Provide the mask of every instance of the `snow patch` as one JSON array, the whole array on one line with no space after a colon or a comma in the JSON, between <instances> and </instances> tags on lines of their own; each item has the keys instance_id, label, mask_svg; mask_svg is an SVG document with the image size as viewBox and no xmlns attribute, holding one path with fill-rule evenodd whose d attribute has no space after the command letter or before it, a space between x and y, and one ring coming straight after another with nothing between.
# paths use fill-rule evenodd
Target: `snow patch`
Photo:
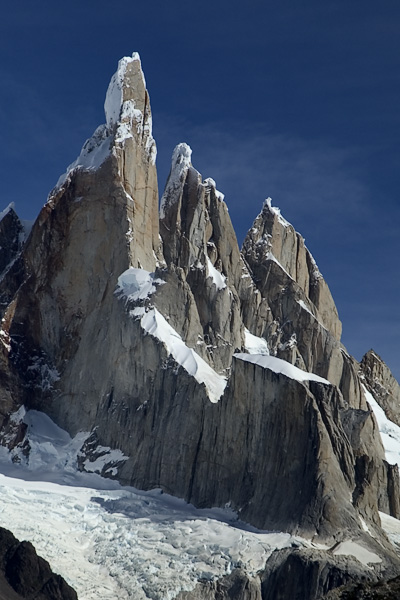
<instances>
[{"instance_id":1,"label":"snow patch","mask_svg":"<svg viewBox=\"0 0 400 600\"><path fill-rule=\"evenodd\" d=\"M104 470L107 475L117 476L118 472L118 468L114 464L127 460L129 457L125 456L121 450L102 446L96 446L95 451L97 456L96 456L95 460L90 460L90 458L86 458L83 462L83 467L86 472L102 474Z\"/></svg>"},{"instance_id":2,"label":"snow patch","mask_svg":"<svg viewBox=\"0 0 400 600\"><path fill-rule=\"evenodd\" d=\"M271 251L268 251L266 255L266 259L275 262L285 273L290 279L293 279L288 272L278 260Z\"/></svg>"},{"instance_id":3,"label":"snow patch","mask_svg":"<svg viewBox=\"0 0 400 600\"><path fill-rule=\"evenodd\" d=\"M9 332L3 329L0 329L0 341L3 345L6 348L7 352L11 352L11 343ZM3 318L2 323L4 320Z\"/></svg>"},{"instance_id":4,"label":"snow patch","mask_svg":"<svg viewBox=\"0 0 400 600\"><path fill-rule=\"evenodd\" d=\"M315 318L315 317L311 311L307 306L303 300L297 300L296 302L307 312Z\"/></svg>"},{"instance_id":5,"label":"snow patch","mask_svg":"<svg viewBox=\"0 0 400 600\"><path fill-rule=\"evenodd\" d=\"M135 108L135 104L133 100L128 100L123 102L120 114L120 121L117 128L115 136L115 141L121 143L127 139L133 137L132 131L135 130L138 135L141 135L143 130L143 114L140 110Z\"/></svg>"},{"instance_id":6,"label":"snow patch","mask_svg":"<svg viewBox=\"0 0 400 600\"><path fill-rule=\"evenodd\" d=\"M246 328L245 331L245 348L248 353L254 355L269 355L269 350L267 342L265 339L254 335Z\"/></svg>"},{"instance_id":7,"label":"snow patch","mask_svg":"<svg viewBox=\"0 0 400 600\"><path fill-rule=\"evenodd\" d=\"M360 516L359 517L361 524L363 530L368 533L371 534L371 532L369 528L364 519Z\"/></svg>"},{"instance_id":8,"label":"snow patch","mask_svg":"<svg viewBox=\"0 0 400 600\"><path fill-rule=\"evenodd\" d=\"M140 55L136 52L130 57L124 57L119 61L117 71L112 77L107 90L104 108L106 119L106 125L110 128L117 124L120 119L122 104L122 98L123 96L122 91L128 65L136 60L140 63ZM143 80L145 87L145 82L143 73L140 66L140 70Z\"/></svg>"},{"instance_id":9,"label":"snow patch","mask_svg":"<svg viewBox=\"0 0 400 600\"><path fill-rule=\"evenodd\" d=\"M381 523L381 525L397 552L400 550L400 521L393 517L382 512L379 512Z\"/></svg>"},{"instance_id":10,"label":"snow patch","mask_svg":"<svg viewBox=\"0 0 400 600\"><path fill-rule=\"evenodd\" d=\"M213 188L215 192L215 194L218 200L222 202L222 200L223 202L225 197L223 193L222 193L216 189L216 183L214 179L210 177L205 179L203 183L207 189Z\"/></svg>"},{"instance_id":11,"label":"snow patch","mask_svg":"<svg viewBox=\"0 0 400 600\"><path fill-rule=\"evenodd\" d=\"M272 200L269 196L264 202L264 204L263 208L267 208L273 213L276 215L279 223L286 228L287 227L292 227L292 226L287 220L282 217L280 209L277 207L273 207L272 204Z\"/></svg>"},{"instance_id":12,"label":"snow patch","mask_svg":"<svg viewBox=\"0 0 400 600\"><path fill-rule=\"evenodd\" d=\"M46 480L53 480L56 473L62 477L62 481L68 481L69 477L77 471L78 456L86 472L101 473L103 469L109 465L106 471L107 475L117 475L118 469L116 465L129 458L117 449L96 445L91 449L96 457L92 461L82 452L82 448L91 436L90 432L80 432L73 438L65 431L59 427L44 413L34 410L27 410L22 406L10 416L10 421L14 424L24 423L28 426L23 442L13 448L9 454L10 460L19 465L21 469L31 472L41 472L41 477Z\"/></svg>"},{"instance_id":13,"label":"snow patch","mask_svg":"<svg viewBox=\"0 0 400 600\"><path fill-rule=\"evenodd\" d=\"M76 160L68 166L66 172L57 180L56 189L62 186L74 169L79 168L90 170L97 170L110 154L110 150L112 142L112 136L107 127L103 124L97 128L91 138L87 139L83 146L80 154Z\"/></svg>"},{"instance_id":14,"label":"snow patch","mask_svg":"<svg viewBox=\"0 0 400 600\"><path fill-rule=\"evenodd\" d=\"M4 210L0 212L0 221L12 210L16 211L15 210L15 204L16 203L12 202L8 204L8 205Z\"/></svg>"},{"instance_id":15,"label":"snow patch","mask_svg":"<svg viewBox=\"0 0 400 600\"><path fill-rule=\"evenodd\" d=\"M171 327L163 316L159 313L157 309L153 308L141 316L140 320L142 328L149 334L162 342L166 348L169 354L173 356L174 360L186 370L188 374L194 377L200 384L204 384L210 401L214 403L218 402L224 391L227 383L226 378L218 374L192 349L188 347L177 332Z\"/></svg>"},{"instance_id":16,"label":"snow patch","mask_svg":"<svg viewBox=\"0 0 400 600\"><path fill-rule=\"evenodd\" d=\"M315 374L304 371L284 360L271 356L256 354L235 353L233 356L238 359L255 364L263 368L268 369L278 374L282 374L290 378L300 382L309 381L313 381L327 385L331 385L329 381Z\"/></svg>"},{"instance_id":17,"label":"snow patch","mask_svg":"<svg viewBox=\"0 0 400 600\"><path fill-rule=\"evenodd\" d=\"M368 550L359 544L351 540L347 540L340 543L333 550L333 555L343 555L347 556L350 555L354 557L365 566L368 566L369 564L373 564L382 562L382 559L376 554Z\"/></svg>"},{"instance_id":18,"label":"snow patch","mask_svg":"<svg viewBox=\"0 0 400 600\"><path fill-rule=\"evenodd\" d=\"M312 264L312 268L311 275L312 283L316 284L319 280L323 279L323 277L319 269L315 260L308 249L307 250Z\"/></svg>"},{"instance_id":19,"label":"snow patch","mask_svg":"<svg viewBox=\"0 0 400 600\"><path fill-rule=\"evenodd\" d=\"M213 282L215 285L218 291L222 290L222 289L226 288L226 279L225 275L224 275L214 267L209 258L207 256L207 269L209 274L208 277L212 278Z\"/></svg>"},{"instance_id":20,"label":"snow patch","mask_svg":"<svg viewBox=\"0 0 400 600\"><path fill-rule=\"evenodd\" d=\"M151 273L143 269L131 267L123 273L118 278L116 295L124 296L131 301L145 300L156 291L156 286L165 284L165 281L159 278L155 278L155 273Z\"/></svg>"}]
</instances>

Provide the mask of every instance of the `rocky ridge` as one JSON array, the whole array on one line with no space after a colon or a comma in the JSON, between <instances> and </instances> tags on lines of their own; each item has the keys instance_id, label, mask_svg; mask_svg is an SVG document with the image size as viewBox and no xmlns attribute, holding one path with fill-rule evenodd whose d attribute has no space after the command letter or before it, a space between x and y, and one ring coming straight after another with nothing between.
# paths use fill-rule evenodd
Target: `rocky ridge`
<instances>
[{"instance_id":1,"label":"rocky ridge","mask_svg":"<svg viewBox=\"0 0 400 600\"><path fill-rule=\"evenodd\" d=\"M211 178L203 180L191 163L191 149L180 143L173 152L171 172L159 208L149 97L138 55L122 59L108 89L105 105L106 123L97 129L50 195L23 248L15 244L18 221L12 212L5 215L14 223L2 281L1 386L3 442L12 447L24 443L23 423L14 425L9 415L21 405L44 411L73 435L82 429L93 433L82 454L96 453L96 446L119 449L126 459L108 468L121 482L143 489L158 487L202 507L230 505L244 520L259 528L297 532L332 548L351 539L379 558L367 569L373 579L400 570L400 562L381 528L378 508L399 517L398 471L386 462L376 421L361 387L366 382L393 421L399 389L385 366L370 354L359 365L340 343L341 325L330 291L302 238L267 199L246 238L240 252L224 198ZM322 586L325 593L330 587L360 576L360 566L332 558L324 571L343 573ZM248 598L268 598L276 569L269 568L257 593L250 585ZM198 598L220 597L217 583L214 591L206 585ZM295 554L280 557L279 572L285 573ZM322 589L307 585L302 598L316 598ZM308 557L315 569L322 557ZM0 235L10 235L11 227L5 224ZM243 591L226 597L245 598Z\"/></svg>"},{"instance_id":2,"label":"rocky ridge","mask_svg":"<svg viewBox=\"0 0 400 600\"><path fill-rule=\"evenodd\" d=\"M24 599L35 600L77 600L76 592L71 588L61 576L53 573L47 561L37 555L35 550L31 543L25 541L19 542L10 531L0 527L0 600L20 600Z\"/></svg>"}]
</instances>

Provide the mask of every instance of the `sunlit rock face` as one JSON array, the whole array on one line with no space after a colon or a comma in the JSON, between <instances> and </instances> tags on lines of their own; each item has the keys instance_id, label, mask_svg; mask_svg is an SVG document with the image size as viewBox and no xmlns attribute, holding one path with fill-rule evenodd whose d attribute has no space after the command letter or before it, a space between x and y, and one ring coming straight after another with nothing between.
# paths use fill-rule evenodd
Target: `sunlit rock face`
<instances>
[{"instance_id":1,"label":"sunlit rock face","mask_svg":"<svg viewBox=\"0 0 400 600\"><path fill-rule=\"evenodd\" d=\"M84 468L85 455L95 456L103 446L120 450L125 459L107 469L109 475L142 489L159 488L201 507L230 506L243 520L259 528L300 533L330 547L352 539L378 557L373 566L376 575L397 565L397 559L380 526L378 508L398 517L398 474L386 461L379 431L362 387L366 377L371 390L377 374L388 393L384 398L391 407L399 391L381 364L370 357L360 367L340 343L341 325L330 291L302 238L269 201L265 202L240 250L223 195L211 178L204 179L192 165L190 146L181 142L173 152L171 170L158 212L158 193L149 99L138 55L121 60L108 88L105 105L106 123L98 128L52 191L25 244L14 245L19 226L15 216L3 235L9 250L4 263L16 265L2 281L3 315L0 353L3 442L12 447L22 442L25 432L6 419L20 405L44 411L72 435L84 430L92 434L81 451L79 464ZM328 569L338 568L337 582L360 576L355 566L330 557ZM253 581L240 574L226 585L250 586L254 598L263 597L264 580ZM289 567L286 558L269 565L269 581ZM205 587L200 597L217 598L222 589ZM319 557L310 557L307 564L322 564ZM318 592L328 586L324 578Z\"/></svg>"}]
</instances>

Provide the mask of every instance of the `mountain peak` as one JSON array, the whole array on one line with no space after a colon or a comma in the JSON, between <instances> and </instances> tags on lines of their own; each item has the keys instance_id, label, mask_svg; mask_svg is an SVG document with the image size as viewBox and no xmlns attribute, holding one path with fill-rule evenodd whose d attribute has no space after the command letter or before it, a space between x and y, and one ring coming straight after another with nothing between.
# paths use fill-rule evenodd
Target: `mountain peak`
<instances>
[{"instance_id":1,"label":"mountain peak","mask_svg":"<svg viewBox=\"0 0 400 600\"><path fill-rule=\"evenodd\" d=\"M104 106L106 123L97 127L92 136L85 142L79 155L75 161L69 165L66 171L59 179L55 188L50 196L62 186L69 176L75 169L96 170L112 155L118 155L118 149L124 150L127 140L133 140L135 145L143 148L145 157L151 165L155 165L157 152L155 143L152 133L152 121L149 96L146 88L146 84L138 53L133 53L131 57L124 57L119 61L117 70L111 78L107 91Z\"/></svg>"},{"instance_id":2,"label":"mountain peak","mask_svg":"<svg viewBox=\"0 0 400 600\"><path fill-rule=\"evenodd\" d=\"M123 105L125 101L134 101L137 106L137 109L143 112L145 101L145 95L146 85L144 75L141 66L139 54L135 52L131 57L124 57L119 61L117 70L112 77L107 91L104 106L107 127L111 127L117 124L120 118Z\"/></svg>"}]
</instances>

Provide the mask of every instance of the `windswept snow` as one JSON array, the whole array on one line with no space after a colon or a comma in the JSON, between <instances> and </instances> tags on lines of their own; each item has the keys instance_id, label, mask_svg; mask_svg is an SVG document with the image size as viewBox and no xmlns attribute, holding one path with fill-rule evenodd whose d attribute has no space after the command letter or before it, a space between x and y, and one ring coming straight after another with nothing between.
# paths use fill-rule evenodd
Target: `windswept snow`
<instances>
[{"instance_id":1,"label":"windswept snow","mask_svg":"<svg viewBox=\"0 0 400 600\"><path fill-rule=\"evenodd\" d=\"M211 277L218 291L222 290L222 289L226 288L226 279L225 275L224 275L214 267L209 258L207 256L207 263L208 277Z\"/></svg>"},{"instance_id":2,"label":"windswept snow","mask_svg":"<svg viewBox=\"0 0 400 600\"><path fill-rule=\"evenodd\" d=\"M8 204L8 205L4 210L0 211L0 222L10 211L11 210L15 210L15 206L14 202L12 202Z\"/></svg>"},{"instance_id":3,"label":"windswept snow","mask_svg":"<svg viewBox=\"0 0 400 600\"><path fill-rule=\"evenodd\" d=\"M271 356L256 354L237 353L232 356L238 359L255 364L259 366L270 370L278 374L282 374L290 378L300 382L309 381L313 381L329 385L331 385L329 381L315 374L304 371L284 360Z\"/></svg>"},{"instance_id":4,"label":"windswept snow","mask_svg":"<svg viewBox=\"0 0 400 600\"><path fill-rule=\"evenodd\" d=\"M131 267L118 277L118 285L116 293L124 296L129 300L136 301L145 299L151 295L156 291L156 286L162 285L166 282L159 278L155 278L155 274L139 268Z\"/></svg>"},{"instance_id":5,"label":"windswept snow","mask_svg":"<svg viewBox=\"0 0 400 600\"><path fill-rule=\"evenodd\" d=\"M303 300L297 300L297 302L301 307L302 308L312 316L315 318L315 317L311 311L307 306Z\"/></svg>"},{"instance_id":6,"label":"windswept snow","mask_svg":"<svg viewBox=\"0 0 400 600\"><path fill-rule=\"evenodd\" d=\"M273 207L272 204L272 200L269 196L264 202L264 207L266 206L267 208L277 216L279 223L285 227L291 227L291 225L287 220L282 217L280 209L277 207Z\"/></svg>"},{"instance_id":7,"label":"windswept snow","mask_svg":"<svg viewBox=\"0 0 400 600\"><path fill-rule=\"evenodd\" d=\"M266 255L266 259L269 260L271 260L277 264L285 273L290 279L293 279L288 272L278 260L271 251L268 251Z\"/></svg>"},{"instance_id":8,"label":"windswept snow","mask_svg":"<svg viewBox=\"0 0 400 600\"><path fill-rule=\"evenodd\" d=\"M141 111L136 108L133 100L128 100L123 103L121 110L120 121L118 125L115 137L115 141L120 143L133 136L133 129L140 135L142 133L143 121L143 115Z\"/></svg>"},{"instance_id":9,"label":"windswept snow","mask_svg":"<svg viewBox=\"0 0 400 600\"><path fill-rule=\"evenodd\" d=\"M210 401L214 403L218 402L224 391L227 382L226 378L218 374L191 348L187 346L180 336L168 323L158 310L153 307L148 310L143 306L136 306L128 312L134 319L140 319L141 326L146 332L162 342L175 361L200 383L204 384ZM155 278L155 274L145 270L132 267L119 276L116 294L126 297L128 301L142 301L150 297L156 290L156 286L166 283L161 279ZM223 276L216 270L221 280Z\"/></svg>"},{"instance_id":10,"label":"windswept snow","mask_svg":"<svg viewBox=\"0 0 400 600\"><path fill-rule=\"evenodd\" d=\"M97 128L91 138L86 140L78 157L75 161L68 166L66 172L57 180L56 188L61 187L66 180L69 174L76 168L80 167L89 170L97 170L110 154L110 152L112 141L112 136L104 123Z\"/></svg>"},{"instance_id":11,"label":"windswept snow","mask_svg":"<svg viewBox=\"0 0 400 600\"><path fill-rule=\"evenodd\" d=\"M206 186L206 188L213 188L215 192L215 194L218 200L223 201L225 197L224 194L217 190L215 181L213 178L209 177L204 180L202 184Z\"/></svg>"},{"instance_id":12,"label":"windswept snow","mask_svg":"<svg viewBox=\"0 0 400 600\"><path fill-rule=\"evenodd\" d=\"M385 456L388 463L392 465L396 464L400 467L400 427L396 424L387 418L383 410L370 392L362 384L363 391L366 399L370 405L373 411L378 424L378 426L385 452Z\"/></svg>"},{"instance_id":13,"label":"windswept snow","mask_svg":"<svg viewBox=\"0 0 400 600\"><path fill-rule=\"evenodd\" d=\"M200 383L205 385L209 399L214 403L218 402L225 389L227 381L225 377L216 373L193 349L187 346L180 336L168 323L155 307L142 315L140 321L143 329L148 333L162 342L178 364L180 365L192 376Z\"/></svg>"},{"instance_id":14,"label":"windswept snow","mask_svg":"<svg viewBox=\"0 0 400 600\"><path fill-rule=\"evenodd\" d=\"M251 334L249 330L245 328L245 347L248 353L254 355L269 355L269 350L267 342L265 339Z\"/></svg>"},{"instance_id":15,"label":"windswept snow","mask_svg":"<svg viewBox=\"0 0 400 600\"><path fill-rule=\"evenodd\" d=\"M315 282L321 279L323 279L323 277L319 269L315 260L308 249L307 249L309 256L311 260L312 266L312 277L314 281Z\"/></svg>"},{"instance_id":16,"label":"windswept snow","mask_svg":"<svg viewBox=\"0 0 400 600\"><path fill-rule=\"evenodd\" d=\"M106 95L104 106L107 126L111 127L119 122L120 117L123 101L122 103L123 96L122 91L126 74L126 71L129 64L135 61L141 61L138 53L134 52L131 57L124 57L119 61L116 73L112 76ZM144 88L146 87L144 75L140 68L141 75L143 79Z\"/></svg>"}]
</instances>

